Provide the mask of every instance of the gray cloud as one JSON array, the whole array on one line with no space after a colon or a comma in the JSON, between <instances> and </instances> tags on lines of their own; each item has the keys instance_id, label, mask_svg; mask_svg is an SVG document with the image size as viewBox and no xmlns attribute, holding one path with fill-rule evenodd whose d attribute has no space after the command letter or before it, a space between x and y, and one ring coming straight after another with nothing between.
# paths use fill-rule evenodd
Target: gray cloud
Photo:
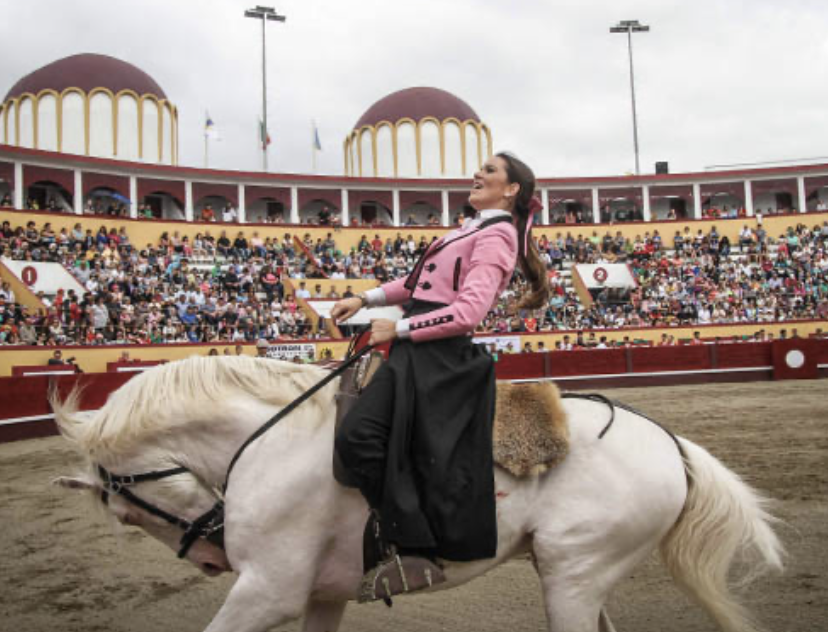
<instances>
[{"instance_id":1,"label":"gray cloud","mask_svg":"<svg viewBox=\"0 0 828 632\"><path fill-rule=\"evenodd\" d=\"M468 102L492 128L496 145L518 152L543 176L622 174L633 170L632 139L626 42L624 36L608 34L608 27L621 19L636 18L652 26L652 32L634 37L642 164L646 173L656 160L669 160L673 171L699 170L708 164L820 156L827 153L824 112L828 88L823 78L828 60L828 4L814 0L696 0L630 0L622 5L606 0L567 2L464 0L403 3L384 0L281 0L276 8L289 17L287 23L268 25L268 98L273 144L271 167L288 173L311 171L311 118L317 121L324 150L319 156L320 172L342 173L342 141L362 112L385 94L413 85L429 85L449 90ZM260 25L243 17L243 10L257 3L237 0L88 0L28 2L1 0L0 40L7 54L0 56L0 90L3 94L18 78L55 59L80 52L106 53L140 66L157 80L180 110L182 164L202 164L204 111L209 110L224 140L211 144L211 167L250 170L259 169L256 127L261 108Z\"/></svg>"}]
</instances>

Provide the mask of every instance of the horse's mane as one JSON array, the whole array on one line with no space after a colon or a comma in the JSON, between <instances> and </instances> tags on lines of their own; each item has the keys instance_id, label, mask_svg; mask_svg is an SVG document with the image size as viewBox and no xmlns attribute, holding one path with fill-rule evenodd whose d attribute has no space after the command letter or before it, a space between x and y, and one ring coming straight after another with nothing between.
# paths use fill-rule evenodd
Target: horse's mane
<instances>
[{"instance_id":1,"label":"horse's mane","mask_svg":"<svg viewBox=\"0 0 828 632\"><path fill-rule=\"evenodd\" d=\"M105 405L96 414L77 413L79 393L74 392L62 403L53 398L52 403L61 432L89 453L121 454L147 439L194 422L215 418L218 410L226 410L226 402L234 395L249 395L265 403L283 407L322 378L327 373L319 367L241 356L195 357L157 366L135 377L111 394ZM303 407L328 406L334 397L330 384L316 397L305 403Z\"/></svg>"}]
</instances>

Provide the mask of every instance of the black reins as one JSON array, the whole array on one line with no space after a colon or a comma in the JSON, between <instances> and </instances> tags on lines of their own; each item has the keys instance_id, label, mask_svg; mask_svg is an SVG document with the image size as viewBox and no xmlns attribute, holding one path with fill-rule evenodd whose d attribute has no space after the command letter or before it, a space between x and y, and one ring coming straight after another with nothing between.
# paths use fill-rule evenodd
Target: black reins
<instances>
[{"instance_id":1,"label":"black reins","mask_svg":"<svg viewBox=\"0 0 828 632\"><path fill-rule=\"evenodd\" d=\"M238 449L229 464L220 496L211 508L193 521L178 517L135 495L129 488L143 482L155 481L182 474L191 473L186 467L179 467L131 475L119 475L111 473L100 465L96 466L103 483L101 499L107 505L109 494L119 495L127 501L173 526L184 530L177 556L183 558L198 538L203 538L222 549L224 548L224 495L229 484L230 475L236 463L246 449L266 432L335 379L363 356L374 349L374 345L367 345L355 352L356 337L352 340L345 360L322 379L291 402L256 430Z\"/></svg>"}]
</instances>

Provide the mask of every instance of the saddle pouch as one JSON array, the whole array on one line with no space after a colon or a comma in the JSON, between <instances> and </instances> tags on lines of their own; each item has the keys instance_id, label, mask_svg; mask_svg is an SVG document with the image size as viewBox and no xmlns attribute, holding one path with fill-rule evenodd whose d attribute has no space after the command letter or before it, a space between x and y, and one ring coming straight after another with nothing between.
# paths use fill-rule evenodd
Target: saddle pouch
<instances>
[{"instance_id":1,"label":"saddle pouch","mask_svg":"<svg viewBox=\"0 0 828 632\"><path fill-rule=\"evenodd\" d=\"M341 422L353 406L376 372L384 361L384 355L376 350L363 357L356 363L344 371L340 379L340 389L336 396L336 411L335 432L338 432ZM336 452L334 450L333 467L334 477L341 484L347 487L357 487L349 477Z\"/></svg>"}]
</instances>

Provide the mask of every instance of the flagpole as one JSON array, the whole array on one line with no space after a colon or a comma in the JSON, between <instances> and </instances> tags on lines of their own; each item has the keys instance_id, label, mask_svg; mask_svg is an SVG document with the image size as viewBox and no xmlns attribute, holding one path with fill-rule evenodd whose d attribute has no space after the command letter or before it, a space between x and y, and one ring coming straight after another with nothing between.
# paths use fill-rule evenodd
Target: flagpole
<instances>
[{"instance_id":1,"label":"flagpole","mask_svg":"<svg viewBox=\"0 0 828 632\"><path fill-rule=\"evenodd\" d=\"M315 122L312 118L311 122L312 160L312 173L316 174L317 169L316 144L316 129Z\"/></svg>"}]
</instances>

